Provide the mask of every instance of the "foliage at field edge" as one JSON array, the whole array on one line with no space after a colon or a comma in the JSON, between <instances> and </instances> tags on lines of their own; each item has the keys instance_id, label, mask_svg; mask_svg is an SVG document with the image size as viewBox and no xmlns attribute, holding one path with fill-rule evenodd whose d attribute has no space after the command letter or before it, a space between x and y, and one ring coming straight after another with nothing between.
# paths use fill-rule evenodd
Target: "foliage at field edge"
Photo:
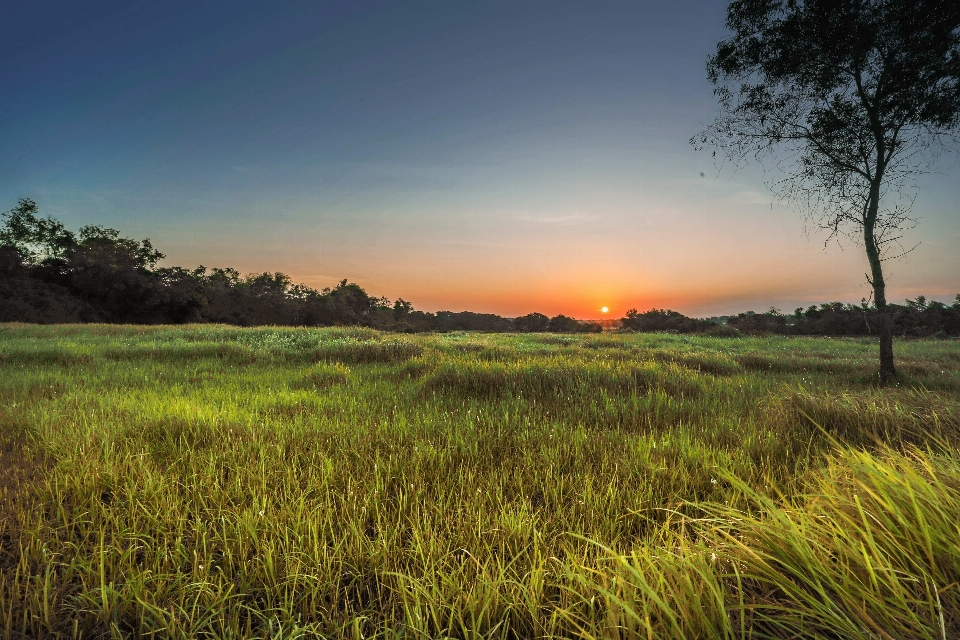
<instances>
[{"instance_id":1,"label":"foliage at field edge","mask_svg":"<svg viewBox=\"0 0 960 640\"><path fill-rule=\"evenodd\" d=\"M578 321L561 314L551 318L538 313L510 319L491 314L446 311L427 313L415 310L408 301L371 297L359 285L342 280L336 287L318 291L304 285L294 285L286 274L265 272L244 277L232 268L194 269L156 266L165 256L147 240L138 241L121 236L117 230L88 224L75 233L55 219L40 217L36 203L24 197L14 208L2 214L4 226L0 227L0 322L19 321L41 323L109 322L114 323L177 324L196 322L224 323L243 326L264 325L312 326L357 325L404 331L453 330L595 332L602 328L596 323Z\"/></svg>"},{"instance_id":2,"label":"foliage at field edge","mask_svg":"<svg viewBox=\"0 0 960 640\"><path fill-rule=\"evenodd\" d=\"M0 328L0 450L6 472L0 484L0 626L5 637L306 637L387 638L880 637L941 638L960 634L960 550L956 514L960 508L960 344L953 340L908 341L898 345L904 384L881 391L876 381L870 339L692 337L677 335L452 334L400 336L364 328L250 329L205 325L183 327L6 325Z\"/></svg>"},{"instance_id":3,"label":"foliage at field edge","mask_svg":"<svg viewBox=\"0 0 960 640\"><path fill-rule=\"evenodd\" d=\"M622 328L629 330L651 332L698 333L720 336L754 335L877 336L879 329L879 314L875 307L864 302L859 305L832 302L797 309L791 314L785 314L775 308L763 313L746 312L735 315L703 319L689 318L675 311L655 309L642 313L632 308L621 321ZM902 337L937 337L960 336L960 293L951 306L938 301L928 301L924 295L912 300L906 300L904 305L888 304L895 335Z\"/></svg>"},{"instance_id":4,"label":"foliage at field edge","mask_svg":"<svg viewBox=\"0 0 960 640\"><path fill-rule=\"evenodd\" d=\"M591 333L603 329L599 323L579 321L561 314L551 318L536 312L515 318L469 312L421 312L401 298L393 302L369 295L360 285L343 280L335 287L318 291L304 285L294 285L286 274L267 272L245 276L230 268L157 267L163 256L147 239L140 241L122 237L117 230L87 224L75 234L55 219L40 217L36 202L22 198L16 207L2 214L4 226L0 227L0 322L177 324L203 322L239 325L314 326L357 325L404 332L473 330L507 332ZM619 321L627 330L734 335L760 332L809 335L874 335L878 328L876 310L865 304L858 307L833 302L784 316L775 310L764 314L744 313L734 317L697 320L669 310L630 311ZM903 307L893 305L895 334L913 336L960 335L960 294L952 306L920 297Z\"/></svg>"}]
</instances>

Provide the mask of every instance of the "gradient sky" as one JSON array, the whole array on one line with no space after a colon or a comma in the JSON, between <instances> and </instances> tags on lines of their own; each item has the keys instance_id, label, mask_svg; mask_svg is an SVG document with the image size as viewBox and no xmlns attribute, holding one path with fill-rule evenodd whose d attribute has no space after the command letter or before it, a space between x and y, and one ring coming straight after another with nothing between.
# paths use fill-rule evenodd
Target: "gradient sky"
<instances>
[{"instance_id":1,"label":"gradient sky","mask_svg":"<svg viewBox=\"0 0 960 640\"><path fill-rule=\"evenodd\" d=\"M629 308L669 307L694 316L837 300L856 302L869 295L863 251L854 245L824 247L823 235L805 236L802 214L773 202L761 169L719 170L708 153L694 151L686 141L712 121L716 104L705 76L705 59L721 37L726 3L720 0L432 2L75 2L0 0L0 210L27 196L72 228L91 223L112 226L133 237L150 237L176 266L231 266L243 272L278 270L319 289L348 277L374 295L408 299L420 310L469 310L514 315L536 311L594 319L605 305L616 318ZM887 263L889 300L919 295L950 301L960 288L960 165L954 155L939 164L940 173L924 176L913 210L921 222L906 238L920 247L903 259Z\"/></svg>"}]
</instances>

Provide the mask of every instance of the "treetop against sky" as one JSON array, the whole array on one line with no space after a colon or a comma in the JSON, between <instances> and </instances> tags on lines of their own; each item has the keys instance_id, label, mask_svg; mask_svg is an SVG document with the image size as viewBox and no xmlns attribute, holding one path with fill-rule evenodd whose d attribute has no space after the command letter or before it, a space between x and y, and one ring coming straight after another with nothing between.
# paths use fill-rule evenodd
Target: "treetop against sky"
<instances>
[{"instance_id":1,"label":"treetop against sky","mask_svg":"<svg viewBox=\"0 0 960 640\"><path fill-rule=\"evenodd\" d=\"M280 271L319 289L347 277L372 290L409 299L422 309L458 308L512 315L532 310L596 318L604 305L617 317L630 308L670 307L697 316L773 306L789 309L828 298L855 301L870 294L860 249L823 245L823 236L805 237L801 215L775 201L758 169L719 167L686 144L717 113L705 62L724 35L724 1L449 3L430 2L30 3L0 0L0 112L0 210L27 196L73 229L88 223L111 226L164 247L171 265L233 266L243 271ZM918 249L889 266L889 299L926 295L949 300L960 286L960 231L956 211L960 190L955 156L946 156L931 174L920 177L914 211L921 223L906 239Z\"/></svg>"}]
</instances>

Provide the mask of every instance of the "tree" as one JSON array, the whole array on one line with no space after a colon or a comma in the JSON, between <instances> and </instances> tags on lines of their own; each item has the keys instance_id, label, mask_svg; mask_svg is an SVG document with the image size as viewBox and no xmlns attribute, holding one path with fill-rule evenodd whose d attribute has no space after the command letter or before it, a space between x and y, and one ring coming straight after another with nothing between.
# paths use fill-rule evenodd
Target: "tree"
<instances>
[{"instance_id":1,"label":"tree","mask_svg":"<svg viewBox=\"0 0 960 640\"><path fill-rule=\"evenodd\" d=\"M867 276L880 319L880 379L885 383L895 379L891 315L887 308L882 262L897 257L902 230L911 227L909 179L925 170L931 157L949 141L955 141L960 118L960 3L955 0L736 0L728 6L726 23L733 35L719 43L707 66L722 111L713 125L690 141L697 148L712 147L737 163L750 158L773 161L784 177L774 183L781 198L802 205L811 221L829 231L831 239L843 234L863 244L871 272Z\"/></svg>"},{"instance_id":2,"label":"tree","mask_svg":"<svg viewBox=\"0 0 960 640\"><path fill-rule=\"evenodd\" d=\"M544 332L548 330L550 320L548 316L535 312L514 319L514 325L516 330L520 332Z\"/></svg>"},{"instance_id":3,"label":"tree","mask_svg":"<svg viewBox=\"0 0 960 640\"><path fill-rule=\"evenodd\" d=\"M76 236L66 229L62 223L50 217L44 219L38 217L39 207L31 198L20 198L16 207L0 215L5 222L0 229L0 245L14 249L29 263L36 264L44 260L60 258L67 249L76 245Z\"/></svg>"},{"instance_id":4,"label":"tree","mask_svg":"<svg viewBox=\"0 0 960 640\"><path fill-rule=\"evenodd\" d=\"M624 329L642 332L663 332L690 333L706 331L714 326L711 322L687 317L675 311L655 308L643 313L638 312L635 307L627 311L625 316L621 320L621 324Z\"/></svg>"},{"instance_id":5,"label":"tree","mask_svg":"<svg viewBox=\"0 0 960 640\"><path fill-rule=\"evenodd\" d=\"M580 332L582 325L576 320L561 314L549 319L547 330L551 332L561 333L570 332Z\"/></svg>"},{"instance_id":6,"label":"tree","mask_svg":"<svg viewBox=\"0 0 960 640\"><path fill-rule=\"evenodd\" d=\"M395 302L392 308L393 317L396 323L403 323L405 320L414 309L411 303L399 298Z\"/></svg>"}]
</instances>

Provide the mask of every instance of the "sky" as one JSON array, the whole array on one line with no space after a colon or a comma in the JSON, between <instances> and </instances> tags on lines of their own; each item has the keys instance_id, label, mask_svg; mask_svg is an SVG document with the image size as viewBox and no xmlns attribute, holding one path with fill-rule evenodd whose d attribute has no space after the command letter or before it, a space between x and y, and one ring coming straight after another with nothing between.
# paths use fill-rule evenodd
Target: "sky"
<instances>
[{"instance_id":1,"label":"sky","mask_svg":"<svg viewBox=\"0 0 960 640\"><path fill-rule=\"evenodd\" d=\"M489 312L512 316L535 311L583 318L618 317L629 309L669 308L694 316L793 308L826 301L858 302L869 295L863 249L851 243L825 245L825 235L805 232L803 212L777 202L766 185L775 176L751 165L735 171L688 144L718 113L704 63L724 34L725 2L716 0L374 2L366 0L293 2L195 1L135 2L0 0L0 211L28 196L70 228L97 223L152 241L174 266L234 267L243 273L279 271L318 289L348 278L374 295L409 300L417 309ZM920 222L904 239L915 251L886 265L889 301L922 295L947 302L960 292L960 164L950 156L921 180L913 212Z\"/></svg>"}]
</instances>

